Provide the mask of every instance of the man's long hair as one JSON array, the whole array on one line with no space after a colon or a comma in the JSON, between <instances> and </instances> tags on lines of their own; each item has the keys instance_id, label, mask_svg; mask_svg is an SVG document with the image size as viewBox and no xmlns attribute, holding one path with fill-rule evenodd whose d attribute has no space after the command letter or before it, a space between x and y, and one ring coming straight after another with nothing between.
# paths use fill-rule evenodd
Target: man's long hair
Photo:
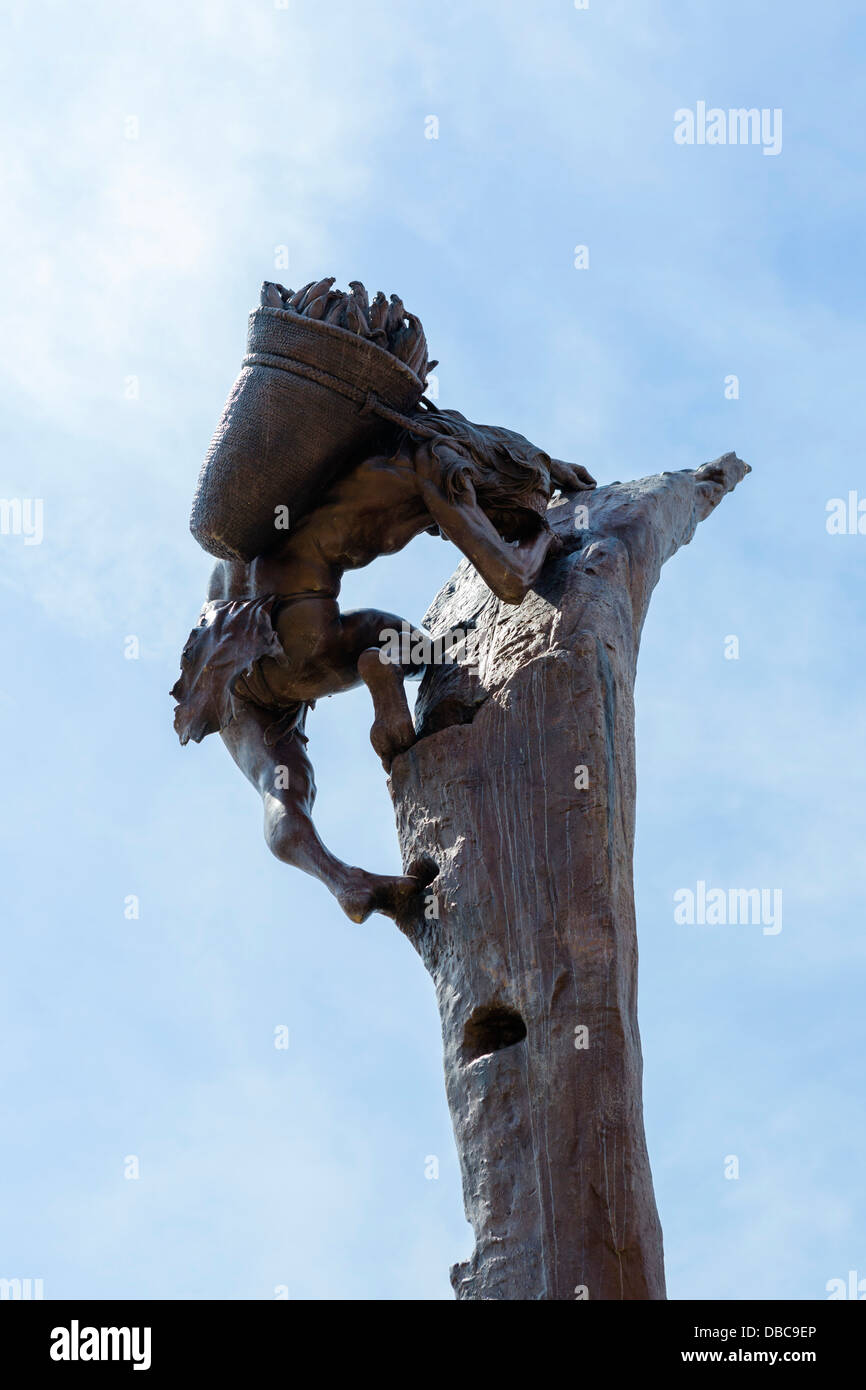
<instances>
[{"instance_id":1,"label":"man's long hair","mask_svg":"<svg viewBox=\"0 0 866 1390\"><path fill-rule=\"evenodd\" d=\"M456 410L429 410L423 412L424 425L437 431L433 437L406 429L403 438L417 444L427 442L441 466L444 489L450 501L458 503L471 482L482 510L492 510L499 518L511 517L515 534L531 533L546 525L544 514L551 492L550 457L519 433L500 427L474 424ZM447 445L444 455L439 450Z\"/></svg>"}]
</instances>

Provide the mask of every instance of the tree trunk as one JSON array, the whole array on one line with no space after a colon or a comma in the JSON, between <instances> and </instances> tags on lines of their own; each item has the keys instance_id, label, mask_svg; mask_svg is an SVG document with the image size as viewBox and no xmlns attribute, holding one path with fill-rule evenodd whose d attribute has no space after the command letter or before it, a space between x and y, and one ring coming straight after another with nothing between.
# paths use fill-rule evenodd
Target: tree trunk
<instances>
[{"instance_id":1,"label":"tree trunk","mask_svg":"<svg viewBox=\"0 0 866 1390\"><path fill-rule=\"evenodd\" d=\"M430 858L440 870L427 893L424 915L402 924L434 980L442 1022L447 1093L462 1171L466 1214L475 1232L475 1252L450 1276L458 1299L665 1299L663 1251L642 1119L642 1061L637 1019L637 949L632 870L635 807L634 682L640 630L661 566L746 470L729 454L722 484L691 470L561 498L547 514L565 544L519 607L498 602L465 560L435 600L424 622L433 634L468 628L467 651L427 671L415 710L420 742L394 762L391 783L404 862Z\"/></svg>"}]
</instances>

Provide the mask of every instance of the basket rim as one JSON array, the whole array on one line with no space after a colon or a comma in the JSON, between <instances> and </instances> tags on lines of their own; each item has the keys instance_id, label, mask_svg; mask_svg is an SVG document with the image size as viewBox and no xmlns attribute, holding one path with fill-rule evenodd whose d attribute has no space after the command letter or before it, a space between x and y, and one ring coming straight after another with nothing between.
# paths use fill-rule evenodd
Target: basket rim
<instances>
[{"instance_id":1,"label":"basket rim","mask_svg":"<svg viewBox=\"0 0 866 1390\"><path fill-rule=\"evenodd\" d=\"M257 316L270 316L291 321L295 324L311 329L321 335L332 336L338 341L342 340L352 342L362 354L366 352L374 354L374 360L378 360L419 388L422 395L426 388L425 381L395 356L375 343L350 330L318 320L311 319L295 310L268 306L261 306L251 311L249 316L250 328Z\"/></svg>"}]
</instances>

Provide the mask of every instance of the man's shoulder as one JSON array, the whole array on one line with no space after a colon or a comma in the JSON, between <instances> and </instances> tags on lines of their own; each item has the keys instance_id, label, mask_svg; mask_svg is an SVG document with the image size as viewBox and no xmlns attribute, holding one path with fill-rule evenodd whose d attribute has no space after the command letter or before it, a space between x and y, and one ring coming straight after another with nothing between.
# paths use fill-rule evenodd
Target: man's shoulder
<instances>
[{"instance_id":1,"label":"man's shoulder","mask_svg":"<svg viewBox=\"0 0 866 1390\"><path fill-rule=\"evenodd\" d=\"M318 500L311 511L322 507L356 499L365 500L384 490L388 498L402 491L414 490L416 486L416 474L411 460L407 455L377 454L362 459L337 475Z\"/></svg>"}]
</instances>

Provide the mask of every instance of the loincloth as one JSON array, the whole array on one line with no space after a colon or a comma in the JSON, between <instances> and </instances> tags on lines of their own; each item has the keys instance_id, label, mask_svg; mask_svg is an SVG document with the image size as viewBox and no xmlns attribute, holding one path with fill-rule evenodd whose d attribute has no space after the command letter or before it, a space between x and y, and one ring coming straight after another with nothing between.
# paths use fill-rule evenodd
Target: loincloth
<instances>
[{"instance_id":1,"label":"loincloth","mask_svg":"<svg viewBox=\"0 0 866 1390\"><path fill-rule=\"evenodd\" d=\"M287 701L274 694L259 663L267 656L288 669L288 662L274 626L277 609L310 596L300 594L295 600L272 594L250 599L209 600L203 605L198 624L189 635L181 657L181 675L170 693L177 702L173 723L181 743L201 742L207 735L225 729L238 715L246 702L275 715L265 731L265 743L272 745L292 731L306 742L303 730L307 709L312 707L313 701Z\"/></svg>"}]
</instances>

